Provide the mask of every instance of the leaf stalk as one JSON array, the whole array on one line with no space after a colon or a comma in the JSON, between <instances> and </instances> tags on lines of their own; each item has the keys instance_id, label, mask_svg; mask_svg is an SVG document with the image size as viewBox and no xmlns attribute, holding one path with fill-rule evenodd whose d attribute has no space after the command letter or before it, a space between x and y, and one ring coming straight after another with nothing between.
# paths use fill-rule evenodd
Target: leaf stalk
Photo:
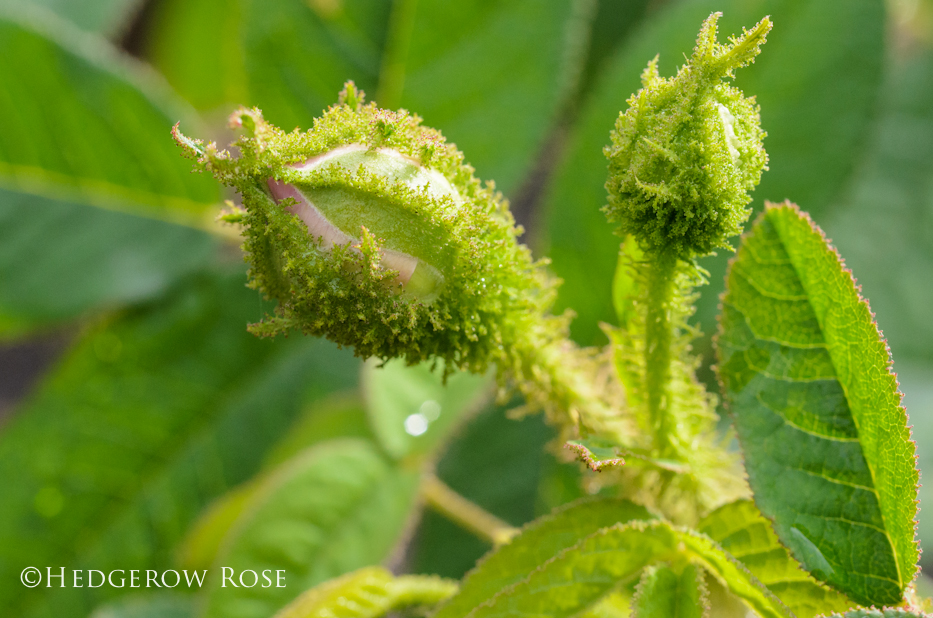
<instances>
[{"instance_id":1,"label":"leaf stalk","mask_svg":"<svg viewBox=\"0 0 933 618\"><path fill-rule=\"evenodd\" d=\"M519 530L460 495L445 484L433 474L427 474L422 481L422 495L426 503L437 512L468 531L496 546L507 543L518 534Z\"/></svg>"}]
</instances>

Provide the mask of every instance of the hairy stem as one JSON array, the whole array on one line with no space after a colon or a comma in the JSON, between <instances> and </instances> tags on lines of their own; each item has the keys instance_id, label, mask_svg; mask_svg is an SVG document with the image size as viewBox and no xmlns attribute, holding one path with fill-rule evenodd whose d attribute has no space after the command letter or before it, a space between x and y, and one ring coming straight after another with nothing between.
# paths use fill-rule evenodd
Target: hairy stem
<instances>
[{"instance_id":1,"label":"hairy stem","mask_svg":"<svg viewBox=\"0 0 933 618\"><path fill-rule=\"evenodd\" d=\"M422 482L422 495L431 508L472 533L496 546L506 543L518 534L518 530L457 493L450 488L434 475L427 475Z\"/></svg>"},{"instance_id":2,"label":"hairy stem","mask_svg":"<svg viewBox=\"0 0 933 618\"><path fill-rule=\"evenodd\" d=\"M645 386L647 397L647 405L654 434L654 443L659 455L664 456L670 453L670 415L671 350L673 337L671 319L671 305L673 298L677 259L673 253L661 253L650 265L647 272L645 367L646 365Z\"/></svg>"}]
</instances>

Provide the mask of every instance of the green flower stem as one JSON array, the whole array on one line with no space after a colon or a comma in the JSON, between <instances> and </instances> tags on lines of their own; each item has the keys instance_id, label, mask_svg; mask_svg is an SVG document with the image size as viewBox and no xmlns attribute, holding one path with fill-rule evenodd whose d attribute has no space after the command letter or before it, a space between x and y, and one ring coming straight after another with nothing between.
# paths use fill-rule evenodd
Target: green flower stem
<instances>
[{"instance_id":1,"label":"green flower stem","mask_svg":"<svg viewBox=\"0 0 933 618\"><path fill-rule=\"evenodd\" d=\"M646 322L645 363L646 368L645 383L648 409L655 436L655 446L660 456L667 456L671 453L670 432L670 394L673 329L671 318L671 305L674 295L674 282L677 266L677 257L672 253L661 253L648 267Z\"/></svg>"},{"instance_id":2,"label":"green flower stem","mask_svg":"<svg viewBox=\"0 0 933 618\"><path fill-rule=\"evenodd\" d=\"M422 482L422 494L428 506L468 531L496 546L506 543L519 533L518 529L511 526L454 491L434 475L427 475Z\"/></svg>"}]
</instances>

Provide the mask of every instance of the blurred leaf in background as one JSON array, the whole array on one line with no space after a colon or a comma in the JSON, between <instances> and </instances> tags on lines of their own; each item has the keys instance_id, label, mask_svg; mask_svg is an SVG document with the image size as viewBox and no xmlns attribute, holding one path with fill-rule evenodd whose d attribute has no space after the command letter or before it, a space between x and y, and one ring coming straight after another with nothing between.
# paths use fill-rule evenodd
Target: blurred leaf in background
<instances>
[{"instance_id":1,"label":"blurred leaf in background","mask_svg":"<svg viewBox=\"0 0 933 618\"><path fill-rule=\"evenodd\" d=\"M354 386L357 364L346 351L338 353L331 344L310 339L276 342L259 340L246 333L242 324L258 318L262 311L253 292L243 287L240 273L193 277L161 301L129 311L124 316L84 334L0 435L0 474L4 487L0 513L0 601L23 616L78 615L91 609L98 595L114 595L114 589L39 588L31 591L20 585L15 574L32 564L66 564L73 568L169 568L173 563L173 550L201 509L215 496L255 474L267 450L286 431L303 399Z\"/></svg>"}]
</instances>

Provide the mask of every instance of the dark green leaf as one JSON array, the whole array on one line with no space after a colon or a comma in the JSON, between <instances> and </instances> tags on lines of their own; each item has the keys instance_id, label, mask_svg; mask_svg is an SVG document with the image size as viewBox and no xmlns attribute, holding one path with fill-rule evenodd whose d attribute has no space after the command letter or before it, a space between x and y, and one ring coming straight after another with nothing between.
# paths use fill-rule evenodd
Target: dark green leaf
<instances>
[{"instance_id":1,"label":"dark green leaf","mask_svg":"<svg viewBox=\"0 0 933 618\"><path fill-rule=\"evenodd\" d=\"M572 93L582 64L589 24L587 12L591 3L578 0L513 0L495 3L488 0L467 0L451 3L369 0L351 0L339 3L284 0L274 3L247 0L243 13L244 41L250 103L263 109L270 121L286 129L309 126L335 99L345 80L351 79L381 106L394 109L400 105L417 114L460 147L481 178L493 180L506 192L514 191L536 155L567 97Z\"/></svg>"},{"instance_id":2,"label":"dark green leaf","mask_svg":"<svg viewBox=\"0 0 933 618\"><path fill-rule=\"evenodd\" d=\"M440 129L449 140L456 143L481 178L492 180L507 194L514 194L568 96L572 94L581 66L588 33L591 3L578 0L510 0L502 3L485 0L462 0L458 2L418 2L405 69L401 105L423 117L427 125Z\"/></svg>"},{"instance_id":3,"label":"dark green leaf","mask_svg":"<svg viewBox=\"0 0 933 618\"><path fill-rule=\"evenodd\" d=\"M308 447L318 443L337 438L351 437L375 440L362 402L356 392L348 392L334 395L323 400L309 402L303 414L289 429L284 439L272 449L266 458L265 467L272 468L284 462Z\"/></svg>"},{"instance_id":4,"label":"dark green leaf","mask_svg":"<svg viewBox=\"0 0 933 618\"><path fill-rule=\"evenodd\" d=\"M471 618L498 618L508 616L546 616L561 618L573 615L600 599L624 581L637 576L646 566L685 558L697 562L720 578L732 593L741 598L763 618L793 618L792 614L738 562L707 537L686 529L678 529L663 521L649 522L636 521L625 525L620 524L600 530L541 565L516 584L503 588L490 600L470 611Z\"/></svg>"},{"instance_id":5,"label":"dark green leaf","mask_svg":"<svg viewBox=\"0 0 933 618\"><path fill-rule=\"evenodd\" d=\"M704 573L697 565L687 565L679 575L668 566L650 567L644 571L633 601L632 618L704 618L709 616L709 602Z\"/></svg>"},{"instance_id":6,"label":"dark green leaf","mask_svg":"<svg viewBox=\"0 0 933 618\"><path fill-rule=\"evenodd\" d=\"M744 450L749 480L762 513L774 521L776 534L808 571L864 605L897 604L915 573L918 551L914 536L918 474L915 465L915 455L887 349L866 302L860 298L854 280L820 230L794 206L770 206L745 238L729 273L718 342L721 380Z\"/></svg>"},{"instance_id":7,"label":"dark green leaf","mask_svg":"<svg viewBox=\"0 0 933 618\"><path fill-rule=\"evenodd\" d=\"M455 596L438 611L434 618L458 618L466 615L473 608L480 606L500 591L524 579L539 566L598 530L621 522L652 519L651 515L642 507L621 499L584 499L560 509L529 524L518 537L487 555L464 580L459 593Z\"/></svg>"},{"instance_id":8,"label":"dark green leaf","mask_svg":"<svg viewBox=\"0 0 933 618\"><path fill-rule=\"evenodd\" d=\"M177 279L203 266L213 255L218 243L205 233L171 224L0 189L0 299L0 323L0 334L22 331L74 318L90 310L101 309L149 300L161 294Z\"/></svg>"},{"instance_id":9,"label":"dark green leaf","mask_svg":"<svg viewBox=\"0 0 933 618\"><path fill-rule=\"evenodd\" d=\"M375 95L388 16L392 3L381 0L350 0L343 2L310 2L303 0L281 0L271 3L260 0L244 0L242 4L242 29L249 104L260 106L269 121L287 130L297 127L309 130L314 119L337 100L337 95L346 80L352 80L371 97Z\"/></svg>"},{"instance_id":10,"label":"dark green leaf","mask_svg":"<svg viewBox=\"0 0 933 618\"><path fill-rule=\"evenodd\" d=\"M814 581L789 554L772 530L771 525L760 513L750 500L741 500L721 507L703 519L697 529L711 538L746 566L752 574L772 592L800 618L809 618L835 611L844 611L852 607L853 603L837 592Z\"/></svg>"},{"instance_id":11,"label":"dark green leaf","mask_svg":"<svg viewBox=\"0 0 933 618\"><path fill-rule=\"evenodd\" d=\"M234 105L244 103L246 92L244 58L241 39L237 34L241 26L241 2L224 0L163 0L151 5L145 53L146 57L160 72L179 94L198 109L212 111L226 105L230 108L218 110L224 114L230 113Z\"/></svg>"},{"instance_id":12,"label":"dark green leaf","mask_svg":"<svg viewBox=\"0 0 933 618\"><path fill-rule=\"evenodd\" d=\"M514 526L519 526L535 518L537 489L543 463L551 458L543 452L548 441L554 438L553 429L545 424L541 415L530 416L518 421L506 417L505 408L499 407L484 411L461 430L447 447L437 466L437 476L456 492ZM461 578L489 548L487 544L431 510L426 510L415 543L412 571Z\"/></svg>"},{"instance_id":13,"label":"dark green leaf","mask_svg":"<svg viewBox=\"0 0 933 618\"><path fill-rule=\"evenodd\" d=\"M764 0L756 2L737 0L682 0L655 14L646 26L611 60L581 111L580 119L548 196L547 245L557 274L566 281L561 290L560 307L572 307L578 315L573 328L574 338L589 344L601 339L597 322L614 320L610 287L620 239L614 236L600 209L605 203L606 164L601 147L609 142L609 132L627 97L639 88L639 77L649 60L659 53L661 74L672 75L692 48L698 26L712 11L723 11L720 27L722 38L754 24L765 15L771 15L775 27L755 64L737 72L737 85L756 96L762 108L762 126L770 133L764 144L771 158L757 195L779 200L789 196L822 207L838 190L850 172L870 117L879 83L884 33L884 9L882 0L854 0L841 12L834 4L816 0ZM720 291L713 287L704 294L699 317L709 324Z\"/></svg>"},{"instance_id":14,"label":"dark green leaf","mask_svg":"<svg viewBox=\"0 0 933 618\"><path fill-rule=\"evenodd\" d=\"M250 503L260 485L261 477L249 481L219 497L203 511L179 547L178 556L179 568L195 572L210 570L228 534Z\"/></svg>"},{"instance_id":15,"label":"dark green leaf","mask_svg":"<svg viewBox=\"0 0 933 618\"><path fill-rule=\"evenodd\" d=\"M256 474L268 449L292 422L301 398L352 386L356 364L348 353L337 353L331 345L308 339L272 343L247 335L244 325L263 314L254 292L244 288L242 272L222 277L197 277L163 301L134 311L84 336L39 389L15 414L0 437L0 605L18 616L84 617L104 596L116 594L117 589L23 588L16 575L27 565L52 565L81 569L169 568L174 562L174 548L198 513L211 499Z\"/></svg>"},{"instance_id":16,"label":"dark green leaf","mask_svg":"<svg viewBox=\"0 0 933 618\"><path fill-rule=\"evenodd\" d=\"M401 360L391 361L380 367L374 359L365 365L362 381L370 423L383 448L394 458L400 459L414 453L423 454L429 452L453 430L465 414L476 411L476 407L491 397L491 379L463 372L459 372L449 376L445 385L443 379L443 367L439 366L432 372L430 363L409 367Z\"/></svg>"},{"instance_id":17,"label":"dark green leaf","mask_svg":"<svg viewBox=\"0 0 933 618\"><path fill-rule=\"evenodd\" d=\"M927 49L906 61L892 64L884 95L880 117L866 161L852 187L832 211L818 220L858 277L864 296L871 299L873 308L884 327L885 336L898 359L912 358L927 363L933 360L933 325L929 310L933 302L933 239L930 226L930 205L933 200L933 107L933 49Z\"/></svg>"},{"instance_id":18,"label":"dark green leaf","mask_svg":"<svg viewBox=\"0 0 933 618\"><path fill-rule=\"evenodd\" d=\"M288 603L301 591L353 570L385 561L399 542L409 523L417 494L419 475L417 471L403 469L390 464L370 442L346 439L319 444L293 458L261 482L227 538L213 568L204 614L205 618L266 618ZM258 574L267 572L274 583L280 571L285 586L222 586L222 568L230 568L236 575L248 569Z\"/></svg>"},{"instance_id":19,"label":"dark green leaf","mask_svg":"<svg viewBox=\"0 0 933 618\"><path fill-rule=\"evenodd\" d=\"M0 9L0 57L5 58L0 76L0 115L4 120L0 138L0 185L26 192L65 198L75 202L138 213L198 226L208 225L207 212L220 195L216 184L207 177L192 174L170 137L171 126L180 120L190 124L190 111L153 75L131 63L94 36L83 34L48 12Z\"/></svg>"}]
</instances>

